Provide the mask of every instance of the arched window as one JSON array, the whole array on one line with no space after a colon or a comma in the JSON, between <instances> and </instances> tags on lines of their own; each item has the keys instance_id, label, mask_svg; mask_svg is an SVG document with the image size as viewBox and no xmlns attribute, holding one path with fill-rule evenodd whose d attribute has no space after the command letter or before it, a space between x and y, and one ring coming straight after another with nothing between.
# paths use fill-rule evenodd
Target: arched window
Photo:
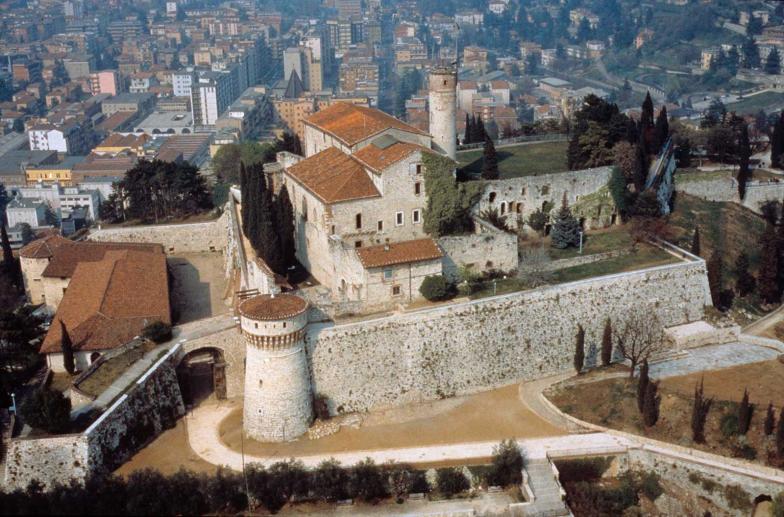
<instances>
[{"instance_id":1,"label":"arched window","mask_svg":"<svg viewBox=\"0 0 784 517\"><path fill-rule=\"evenodd\" d=\"M488 197L489 204L490 203L494 203L494 202L496 198L496 194L495 192L491 192Z\"/></svg>"}]
</instances>

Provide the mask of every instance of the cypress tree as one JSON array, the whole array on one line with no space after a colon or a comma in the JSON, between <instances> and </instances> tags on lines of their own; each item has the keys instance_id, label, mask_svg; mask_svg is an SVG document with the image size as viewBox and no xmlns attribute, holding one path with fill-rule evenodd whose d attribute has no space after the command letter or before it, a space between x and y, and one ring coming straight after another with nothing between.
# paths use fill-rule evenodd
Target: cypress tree
<instances>
[{"instance_id":1,"label":"cypress tree","mask_svg":"<svg viewBox=\"0 0 784 517\"><path fill-rule=\"evenodd\" d=\"M246 200L249 195L248 181L248 177L244 162L240 162L240 187L241 197L243 201L242 205L242 209L245 213L247 206L245 203ZM244 234L247 235L247 223L248 219L243 212L242 216L242 229Z\"/></svg>"},{"instance_id":2,"label":"cypress tree","mask_svg":"<svg viewBox=\"0 0 784 517\"><path fill-rule=\"evenodd\" d=\"M707 270L709 286L714 307L720 308L720 295L722 287L723 269L723 265L721 257L717 249L712 254L707 264Z\"/></svg>"},{"instance_id":3,"label":"cypress tree","mask_svg":"<svg viewBox=\"0 0 784 517\"><path fill-rule=\"evenodd\" d=\"M613 349L612 340L612 326L610 318L607 318L604 328L602 340L601 352L601 356L602 364L606 366L610 365L612 361L612 353Z\"/></svg>"},{"instance_id":4,"label":"cypress tree","mask_svg":"<svg viewBox=\"0 0 784 517\"><path fill-rule=\"evenodd\" d=\"M68 333L64 322L60 319L61 335L61 349L63 356L63 364L66 371L72 375L75 373L75 365L72 341Z\"/></svg>"},{"instance_id":5,"label":"cypress tree","mask_svg":"<svg viewBox=\"0 0 784 517\"><path fill-rule=\"evenodd\" d=\"M777 455L780 460L784 460L784 416L783 412L780 412L776 432L776 449Z\"/></svg>"},{"instance_id":6,"label":"cypress tree","mask_svg":"<svg viewBox=\"0 0 784 517\"><path fill-rule=\"evenodd\" d=\"M669 126L666 106L663 105L657 117L655 125L656 147L657 152L665 144L669 136Z\"/></svg>"},{"instance_id":7,"label":"cypress tree","mask_svg":"<svg viewBox=\"0 0 784 517\"><path fill-rule=\"evenodd\" d=\"M704 396L704 378L695 388L694 402L691 422L692 440L696 443L705 443L704 429L708 414L713 402L713 398L707 399Z\"/></svg>"},{"instance_id":8,"label":"cypress tree","mask_svg":"<svg viewBox=\"0 0 784 517\"><path fill-rule=\"evenodd\" d=\"M772 404L773 403L769 403L766 414L766 418L764 424L764 433L767 437L773 434L775 427L775 410Z\"/></svg>"},{"instance_id":9,"label":"cypress tree","mask_svg":"<svg viewBox=\"0 0 784 517\"><path fill-rule=\"evenodd\" d=\"M642 414L644 410L645 399L648 385L651 382L649 376L649 365L646 357L641 364L637 387L637 403L638 409Z\"/></svg>"},{"instance_id":10,"label":"cypress tree","mask_svg":"<svg viewBox=\"0 0 784 517\"><path fill-rule=\"evenodd\" d=\"M775 228L772 224L768 223L766 229L761 238L758 288L759 294L763 302L769 304L780 302L780 293L778 285L779 271L779 261Z\"/></svg>"},{"instance_id":11,"label":"cypress tree","mask_svg":"<svg viewBox=\"0 0 784 517\"><path fill-rule=\"evenodd\" d=\"M248 195L246 200L243 194L243 218L247 217L247 224L245 234L252 247L257 251L259 247L259 205L260 199L263 195L266 187L263 175L263 169L261 164L254 164L247 169L247 175ZM244 209L247 203L247 210Z\"/></svg>"},{"instance_id":12,"label":"cypress tree","mask_svg":"<svg viewBox=\"0 0 784 517\"><path fill-rule=\"evenodd\" d=\"M265 187L260 197L258 220L258 244L256 248L257 254L263 257L267 265L274 271L279 274L285 274L285 267L284 267L280 241L275 220L275 210L271 190ZM264 184L263 175L260 183Z\"/></svg>"},{"instance_id":13,"label":"cypress tree","mask_svg":"<svg viewBox=\"0 0 784 517\"><path fill-rule=\"evenodd\" d=\"M753 275L749 271L749 260L747 255L745 252L741 252L738 257L735 264L736 288L741 297L745 296L753 292L756 285L756 281Z\"/></svg>"},{"instance_id":14,"label":"cypress tree","mask_svg":"<svg viewBox=\"0 0 784 517\"><path fill-rule=\"evenodd\" d=\"M700 256L701 248L699 226L696 226L693 236L691 247L691 253L697 256Z\"/></svg>"},{"instance_id":15,"label":"cypress tree","mask_svg":"<svg viewBox=\"0 0 784 517\"><path fill-rule=\"evenodd\" d=\"M294 210L286 186L283 184L276 200L276 220L279 231L281 252L284 268L287 269L296 262L295 251Z\"/></svg>"},{"instance_id":16,"label":"cypress tree","mask_svg":"<svg viewBox=\"0 0 784 517\"><path fill-rule=\"evenodd\" d=\"M483 161L481 173L481 177L486 180L494 180L499 178L498 160L496 150L492 141L493 140L486 136L484 142Z\"/></svg>"},{"instance_id":17,"label":"cypress tree","mask_svg":"<svg viewBox=\"0 0 784 517\"><path fill-rule=\"evenodd\" d=\"M565 194L564 194L561 207L556 215L551 234L551 245L556 248L560 249L564 249L570 246L578 246L580 239L580 227L579 223L573 215L569 207Z\"/></svg>"},{"instance_id":18,"label":"cypress tree","mask_svg":"<svg viewBox=\"0 0 784 517\"><path fill-rule=\"evenodd\" d=\"M487 136L487 135L483 121L482 117L478 115L476 125L477 123L477 142L483 142Z\"/></svg>"},{"instance_id":19,"label":"cypress tree","mask_svg":"<svg viewBox=\"0 0 784 517\"><path fill-rule=\"evenodd\" d=\"M476 116L472 114L471 121L471 139L470 143L477 143L483 141L482 140L479 124Z\"/></svg>"},{"instance_id":20,"label":"cypress tree","mask_svg":"<svg viewBox=\"0 0 784 517\"><path fill-rule=\"evenodd\" d=\"M472 123L467 112L465 116L465 121L464 144L468 144L472 143L471 138L472 140Z\"/></svg>"},{"instance_id":21,"label":"cypress tree","mask_svg":"<svg viewBox=\"0 0 784 517\"><path fill-rule=\"evenodd\" d=\"M743 201L746 195L747 183L750 178L751 174L749 167L749 162L751 154L751 150L749 141L748 128L744 121L741 127L740 132L738 154L739 152L739 171L737 179L738 183L738 191L740 200Z\"/></svg>"},{"instance_id":22,"label":"cypress tree","mask_svg":"<svg viewBox=\"0 0 784 517\"><path fill-rule=\"evenodd\" d=\"M748 432L753 414L755 405L749 402L749 397L747 389L744 389L744 394L738 409L738 429L740 434L744 435Z\"/></svg>"},{"instance_id":23,"label":"cypress tree","mask_svg":"<svg viewBox=\"0 0 784 517\"><path fill-rule=\"evenodd\" d=\"M641 111L641 119L642 129L646 130L654 126L654 108L651 96L649 90L642 104Z\"/></svg>"},{"instance_id":24,"label":"cypress tree","mask_svg":"<svg viewBox=\"0 0 784 517\"><path fill-rule=\"evenodd\" d=\"M623 220L629 214L629 203L626 179L619 167L615 166L612 170L611 176L608 187L619 215L620 215Z\"/></svg>"},{"instance_id":25,"label":"cypress tree","mask_svg":"<svg viewBox=\"0 0 784 517\"><path fill-rule=\"evenodd\" d=\"M647 153L642 142L635 145L635 159L632 179L637 193L641 193L645 189L648 173L648 162Z\"/></svg>"},{"instance_id":26,"label":"cypress tree","mask_svg":"<svg viewBox=\"0 0 784 517\"><path fill-rule=\"evenodd\" d=\"M576 373L580 374L583 370L585 358L585 332L582 326L578 324L578 330L576 335L575 344L574 365Z\"/></svg>"},{"instance_id":27,"label":"cypress tree","mask_svg":"<svg viewBox=\"0 0 784 517\"><path fill-rule=\"evenodd\" d=\"M659 417L661 397L658 394L658 383L653 381L649 381L646 387L643 411L643 421L646 427L653 427L657 422Z\"/></svg>"},{"instance_id":28,"label":"cypress tree","mask_svg":"<svg viewBox=\"0 0 784 517\"><path fill-rule=\"evenodd\" d=\"M770 136L771 158L771 167L776 168L781 168L781 155L784 150L784 146L782 141L784 138L784 110L777 119L774 125L771 138Z\"/></svg>"},{"instance_id":29,"label":"cypress tree","mask_svg":"<svg viewBox=\"0 0 784 517\"><path fill-rule=\"evenodd\" d=\"M6 271L10 273L12 272L15 262L6 227L4 218L0 213L0 244L2 245L3 257L3 266Z\"/></svg>"}]
</instances>

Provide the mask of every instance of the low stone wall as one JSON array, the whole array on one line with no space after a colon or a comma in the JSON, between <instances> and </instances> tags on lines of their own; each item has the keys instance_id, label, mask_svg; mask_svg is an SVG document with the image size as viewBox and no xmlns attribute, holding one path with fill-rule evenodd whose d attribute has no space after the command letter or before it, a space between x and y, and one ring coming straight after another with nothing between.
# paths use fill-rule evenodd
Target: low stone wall
<instances>
[{"instance_id":1,"label":"low stone wall","mask_svg":"<svg viewBox=\"0 0 784 517\"><path fill-rule=\"evenodd\" d=\"M174 426L177 420L185 411L175 371L176 347L157 362L123 395L89 427L83 433L34 439L13 439L9 445L5 484L11 488L24 488L34 479L49 487L57 483L66 484L73 480L84 482L90 475L113 470L164 430Z\"/></svg>"},{"instance_id":2,"label":"low stone wall","mask_svg":"<svg viewBox=\"0 0 784 517\"><path fill-rule=\"evenodd\" d=\"M518 254L517 235L500 230L480 221L476 223L482 227L480 233L454 236L446 236L438 239L438 243L445 255L443 259L443 274L451 280L459 280L459 268L470 264L474 272L481 273L492 270L507 272L517 271L519 265Z\"/></svg>"},{"instance_id":3,"label":"low stone wall","mask_svg":"<svg viewBox=\"0 0 784 517\"><path fill-rule=\"evenodd\" d=\"M513 382L542 377L572 368L574 338L578 323L586 329L587 365L595 363L605 319L611 317L618 326L631 311L655 311L664 326L671 326L701 319L710 300L704 261L694 261L591 279L539 289L348 324L311 324L306 337L314 392L325 396L333 413L362 411L475 392Z\"/></svg>"},{"instance_id":4,"label":"low stone wall","mask_svg":"<svg viewBox=\"0 0 784 517\"><path fill-rule=\"evenodd\" d=\"M201 223L166 225L137 226L100 229L89 234L88 239L93 241L110 242L153 243L164 245L164 251L168 254L190 253L212 251L223 251L226 247L230 221L229 213L225 212L217 220Z\"/></svg>"},{"instance_id":5,"label":"low stone wall","mask_svg":"<svg viewBox=\"0 0 784 517\"><path fill-rule=\"evenodd\" d=\"M555 271L597 262L626 255L630 253L628 249L623 249L600 253L585 255L580 255L576 257L565 259L555 260L534 265L528 265L522 261L519 268L523 271Z\"/></svg>"},{"instance_id":6,"label":"low stone wall","mask_svg":"<svg viewBox=\"0 0 784 517\"><path fill-rule=\"evenodd\" d=\"M746 196L741 204L739 196L737 183L728 172L726 176L708 176L704 179L686 179L676 177L676 191L695 196L710 201L739 203L757 213L761 213L761 206L770 201L781 201L784 196L784 182L776 181L750 181L747 185Z\"/></svg>"}]
</instances>

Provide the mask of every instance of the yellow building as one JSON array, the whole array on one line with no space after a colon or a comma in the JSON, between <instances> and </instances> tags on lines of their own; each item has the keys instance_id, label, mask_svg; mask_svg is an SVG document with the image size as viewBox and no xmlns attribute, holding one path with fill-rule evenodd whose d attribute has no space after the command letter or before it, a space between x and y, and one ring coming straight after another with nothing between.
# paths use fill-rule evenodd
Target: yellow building
<instances>
[{"instance_id":1,"label":"yellow building","mask_svg":"<svg viewBox=\"0 0 784 517\"><path fill-rule=\"evenodd\" d=\"M138 135L130 134L113 133L96 146L93 152L99 155L116 155L123 152L128 151L134 154L139 155L144 154L144 145L153 138L145 134Z\"/></svg>"},{"instance_id":2,"label":"yellow building","mask_svg":"<svg viewBox=\"0 0 784 517\"><path fill-rule=\"evenodd\" d=\"M67 157L59 163L53 164L43 164L36 166L29 166L25 168L26 181L29 185L41 182L46 183L52 183L57 182L64 186L68 186L72 184L72 173L74 166L83 161L84 157L78 156Z\"/></svg>"}]
</instances>

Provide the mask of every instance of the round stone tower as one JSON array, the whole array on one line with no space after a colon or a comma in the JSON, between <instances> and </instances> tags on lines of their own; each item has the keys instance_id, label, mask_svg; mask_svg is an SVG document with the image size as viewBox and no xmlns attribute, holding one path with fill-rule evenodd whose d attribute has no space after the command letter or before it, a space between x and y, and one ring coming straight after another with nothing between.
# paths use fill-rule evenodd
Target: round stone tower
<instances>
[{"instance_id":1,"label":"round stone tower","mask_svg":"<svg viewBox=\"0 0 784 517\"><path fill-rule=\"evenodd\" d=\"M456 133L457 85L457 75L454 69L450 67L439 67L431 70L429 76L429 131L433 138L434 148L454 160L456 156L457 137Z\"/></svg>"},{"instance_id":2,"label":"round stone tower","mask_svg":"<svg viewBox=\"0 0 784 517\"><path fill-rule=\"evenodd\" d=\"M291 440L305 433L313 419L312 395L308 364L304 346L304 335L307 324L307 302L298 296L287 294L263 295L244 300L239 306L241 330L246 342L245 384L244 397L244 432L251 438L266 442L278 442Z\"/></svg>"}]
</instances>

